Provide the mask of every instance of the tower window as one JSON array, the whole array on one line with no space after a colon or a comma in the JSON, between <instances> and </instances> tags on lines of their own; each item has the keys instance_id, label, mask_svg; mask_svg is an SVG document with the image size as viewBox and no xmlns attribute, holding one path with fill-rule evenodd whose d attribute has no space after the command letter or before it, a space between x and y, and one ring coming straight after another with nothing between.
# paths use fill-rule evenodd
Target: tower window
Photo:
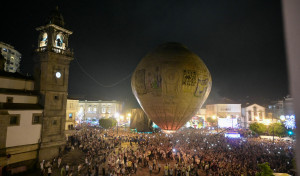
<instances>
[{"instance_id":1,"label":"tower window","mask_svg":"<svg viewBox=\"0 0 300 176\"><path fill-rule=\"evenodd\" d=\"M57 120L53 120L52 123L52 125L57 125Z\"/></svg>"},{"instance_id":2,"label":"tower window","mask_svg":"<svg viewBox=\"0 0 300 176\"><path fill-rule=\"evenodd\" d=\"M54 96L55 101L56 100L59 100L59 96L55 95L57 96Z\"/></svg>"},{"instance_id":3,"label":"tower window","mask_svg":"<svg viewBox=\"0 0 300 176\"><path fill-rule=\"evenodd\" d=\"M56 47L63 48L63 36L60 32L59 34L57 34L55 42L56 43Z\"/></svg>"}]
</instances>

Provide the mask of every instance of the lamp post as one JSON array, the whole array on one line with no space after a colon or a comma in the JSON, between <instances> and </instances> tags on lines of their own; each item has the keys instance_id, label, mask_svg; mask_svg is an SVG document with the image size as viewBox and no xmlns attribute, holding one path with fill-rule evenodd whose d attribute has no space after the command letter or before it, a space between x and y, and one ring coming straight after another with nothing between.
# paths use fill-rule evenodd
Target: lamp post
<instances>
[{"instance_id":1,"label":"lamp post","mask_svg":"<svg viewBox=\"0 0 300 176\"><path fill-rule=\"evenodd\" d=\"M127 116L127 123L129 118L129 121L131 117L131 113L128 113ZM124 126L124 130L127 130L125 128L125 124ZM130 124L129 123L129 125L130 125Z\"/></svg>"},{"instance_id":2,"label":"lamp post","mask_svg":"<svg viewBox=\"0 0 300 176\"><path fill-rule=\"evenodd\" d=\"M217 119L217 134L218 132L218 118L216 116L212 116L212 117L214 120Z\"/></svg>"},{"instance_id":3,"label":"lamp post","mask_svg":"<svg viewBox=\"0 0 300 176\"><path fill-rule=\"evenodd\" d=\"M118 134L118 126L120 114L119 113L115 113L115 117L117 121L117 136Z\"/></svg>"}]
</instances>

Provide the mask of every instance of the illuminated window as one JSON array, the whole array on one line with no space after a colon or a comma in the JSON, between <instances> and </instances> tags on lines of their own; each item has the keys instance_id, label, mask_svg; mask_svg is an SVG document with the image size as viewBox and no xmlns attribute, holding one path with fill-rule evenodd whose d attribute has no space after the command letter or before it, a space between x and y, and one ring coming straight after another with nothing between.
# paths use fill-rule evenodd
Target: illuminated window
<instances>
[{"instance_id":1,"label":"illuminated window","mask_svg":"<svg viewBox=\"0 0 300 176\"><path fill-rule=\"evenodd\" d=\"M73 115L73 113L69 113L69 119L72 119Z\"/></svg>"},{"instance_id":2,"label":"illuminated window","mask_svg":"<svg viewBox=\"0 0 300 176\"><path fill-rule=\"evenodd\" d=\"M46 32L44 33L43 33L40 43L40 47L42 47L47 46L48 38L48 36Z\"/></svg>"},{"instance_id":3,"label":"illuminated window","mask_svg":"<svg viewBox=\"0 0 300 176\"><path fill-rule=\"evenodd\" d=\"M102 113L105 113L106 110L105 107L102 107Z\"/></svg>"},{"instance_id":4,"label":"illuminated window","mask_svg":"<svg viewBox=\"0 0 300 176\"><path fill-rule=\"evenodd\" d=\"M94 106L93 111L95 111L96 113L97 109L96 106Z\"/></svg>"},{"instance_id":5,"label":"illuminated window","mask_svg":"<svg viewBox=\"0 0 300 176\"><path fill-rule=\"evenodd\" d=\"M61 48L65 48L63 46L64 42L63 44L64 39L63 41L63 35L60 33L56 35L56 37L55 44L56 42L56 47Z\"/></svg>"}]
</instances>

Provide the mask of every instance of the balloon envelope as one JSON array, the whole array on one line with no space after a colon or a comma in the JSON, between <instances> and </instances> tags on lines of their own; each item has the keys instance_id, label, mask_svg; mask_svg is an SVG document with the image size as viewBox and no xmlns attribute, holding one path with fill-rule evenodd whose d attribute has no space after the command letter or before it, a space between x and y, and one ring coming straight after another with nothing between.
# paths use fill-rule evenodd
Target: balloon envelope
<instances>
[{"instance_id":1,"label":"balloon envelope","mask_svg":"<svg viewBox=\"0 0 300 176\"><path fill-rule=\"evenodd\" d=\"M190 51L184 46L178 43L167 43L159 46L153 51L149 53L140 61L133 74L131 81L132 90L137 100L149 118L163 130L166 132L174 132L180 128L190 120L202 106L210 93L212 82L210 73L203 61L195 54Z\"/></svg>"}]
</instances>

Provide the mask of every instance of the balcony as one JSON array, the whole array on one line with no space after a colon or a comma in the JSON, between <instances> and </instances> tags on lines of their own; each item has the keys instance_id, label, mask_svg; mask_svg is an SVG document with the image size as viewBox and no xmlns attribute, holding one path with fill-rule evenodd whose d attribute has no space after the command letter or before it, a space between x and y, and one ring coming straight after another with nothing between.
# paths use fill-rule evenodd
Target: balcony
<instances>
[{"instance_id":1,"label":"balcony","mask_svg":"<svg viewBox=\"0 0 300 176\"><path fill-rule=\"evenodd\" d=\"M65 55L71 57L73 57L74 54L73 51L69 50L71 49L67 49L65 50L60 48L54 47L44 46L46 47L40 47L35 50L35 52L49 52L47 51L53 52L59 54Z\"/></svg>"}]
</instances>

